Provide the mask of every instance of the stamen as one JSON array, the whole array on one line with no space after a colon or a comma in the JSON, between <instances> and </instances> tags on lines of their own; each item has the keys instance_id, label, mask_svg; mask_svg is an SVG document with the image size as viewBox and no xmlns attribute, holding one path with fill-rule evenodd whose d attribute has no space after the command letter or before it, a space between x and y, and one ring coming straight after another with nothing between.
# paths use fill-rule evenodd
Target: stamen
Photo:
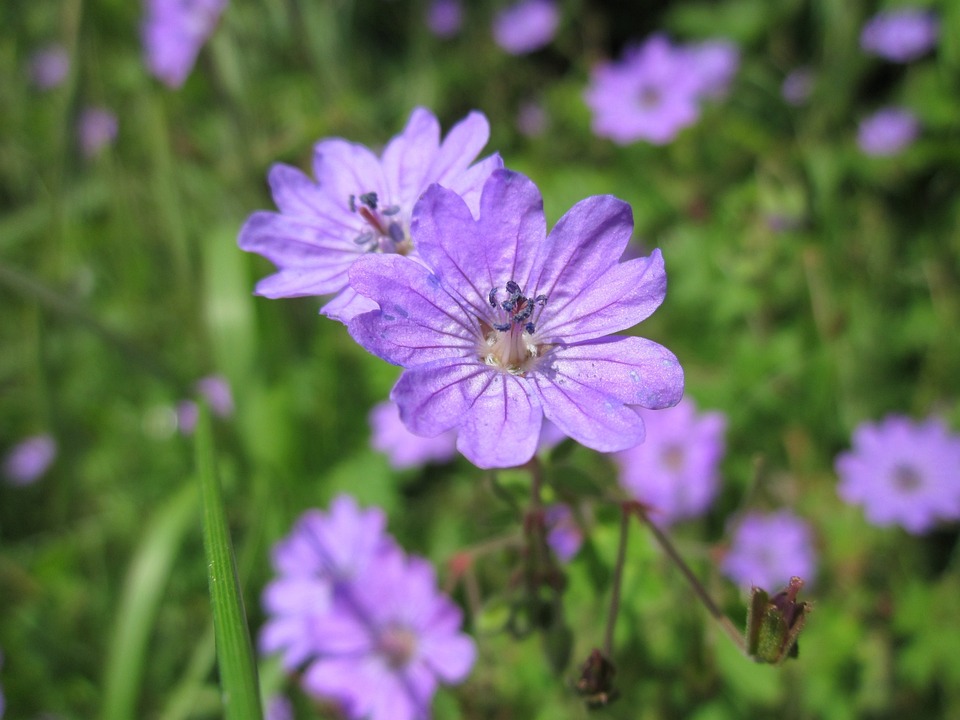
<instances>
[{"instance_id":1,"label":"stamen","mask_svg":"<svg viewBox=\"0 0 960 720\"><path fill-rule=\"evenodd\" d=\"M356 212L356 197L354 194L350 194L348 201L349 208L351 212Z\"/></svg>"},{"instance_id":2,"label":"stamen","mask_svg":"<svg viewBox=\"0 0 960 720\"><path fill-rule=\"evenodd\" d=\"M491 307L495 309L497 305L496 297L499 290L499 288L494 286L490 291L488 295L488 301Z\"/></svg>"},{"instance_id":3,"label":"stamen","mask_svg":"<svg viewBox=\"0 0 960 720\"><path fill-rule=\"evenodd\" d=\"M365 205L371 209L375 211L377 209L378 197L376 192L368 192L360 195L360 199L361 203Z\"/></svg>"},{"instance_id":4,"label":"stamen","mask_svg":"<svg viewBox=\"0 0 960 720\"><path fill-rule=\"evenodd\" d=\"M535 332L535 326L533 322L529 322L525 325L524 329L528 334L533 335Z\"/></svg>"},{"instance_id":5,"label":"stamen","mask_svg":"<svg viewBox=\"0 0 960 720\"><path fill-rule=\"evenodd\" d=\"M502 332L506 332L510 330L511 325L508 321L507 323L494 323L493 326L497 331Z\"/></svg>"},{"instance_id":6,"label":"stamen","mask_svg":"<svg viewBox=\"0 0 960 720\"><path fill-rule=\"evenodd\" d=\"M398 244L404 241L404 232L402 227L396 221L391 221L388 226L388 234L393 241Z\"/></svg>"},{"instance_id":7,"label":"stamen","mask_svg":"<svg viewBox=\"0 0 960 720\"><path fill-rule=\"evenodd\" d=\"M392 205L385 208L381 211L383 215L390 217L399 213L401 208L397 205Z\"/></svg>"},{"instance_id":8,"label":"stamen","mask_svg":"<svg viewBox=\"0 0 960 720\"><path fill-rule=\"evenodd\" d=\"M366 231L357 236L354 240L354 243L358 245L363 245L369 243L374 240L374 233L371 231Z\"/></svg>"}]
</instances>

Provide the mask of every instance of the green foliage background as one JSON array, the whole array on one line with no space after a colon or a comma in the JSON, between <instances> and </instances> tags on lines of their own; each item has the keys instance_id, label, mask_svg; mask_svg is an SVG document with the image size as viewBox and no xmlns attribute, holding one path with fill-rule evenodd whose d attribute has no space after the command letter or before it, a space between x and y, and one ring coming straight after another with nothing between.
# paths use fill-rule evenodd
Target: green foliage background
<instances>
[{"instance_id":1,"label":"green foliage background","mask_svg":"<svg viewBox=\"0 0 960 720\"><path fill-rule=\"evenodd\" d=\"M461 548L519 530L517 514L466 461L397 474L368 446L367 412L388 393L398 371L359 350L340 325L317 316L318 299L267 301L250 293L271 265L236 248L236 233L249 212L273 207L264 179L273 161L308 168L312 145L320 137L341 136L376 147L400 130L414 105L431 107L447 128L472 108L486 112L493 130L489 147L541 186L550 223L588 194L614 193L635 208L637 248L662 247L670 284L666 303L638 331L672 349L685 365L689 395L730 418L722 494L707 518L676 528L677 543L737 624L745 617L744 598L714 567L727 542L726 523L738 510L789 507L814 524L821 567L806 596L815 603L797 659L778 669L753 665L709 622L675 570L638 526L631 537L615 656L622 699L594 715L606 718L960 718L960 582L955 525L922 537L872 526L837 498L832 464L858 423L895 412L960 422L960 3L934 2L943 24L936 54L902 67L865 56L857 42L864 19L890 3L824 0L738 0L650 3L562 1L565 19L551 48L528 57L510 57L493 45L488 24L497 3L470 3L464 32L452 41L438 41L422 24L425 3L412 0L270 0L232 3L182 91L169 91L148 76L139 57L139 5L119 0L42 0L0 4L0 444L5 448L31 432L52 432L60 445L53 471L31 488L0 485L0 678L10 718L201 718L221 716L192 440L177 435L171 410L200 376L221 371L232 383L238 412L215 427L217 459L252 631L262 624L258 595L269 576L269 549L301 512L345 491L385 509L400 544L443 565ZM577 665L602 638L617 531L617 510L587 496L588 543L568 572L565 614L575 639L571 664L555 674L537 634L520 640L498 630L499 601L517 557L498 552L477 563L485 609L467 615L481 652L469 682L437 695L436 718L582 718L589 714L569 688ZM658 29L684 41L726 36L741 45L742 65L730 94L669 146L618 146L592 135L582 93L592 64ZM856 122L875 108L894 103L910 106L923 120L923 136L904 153L888 160L865 157L855 145ZM551 493L571 493L579 477L612 488L611 464L581 449L563 446L546 461ZM116 111L121 129L116 144L90 162L78 153L74 124L80 108L99 103ZM64 43L73 61L67 83L44 94L29 85L24 67L31 52L52 40ZM779 97L783 76L798 65L812 65L819 78L809 103L794 109ZM544 135L528 139L515 130L520 104L532 97L550 117ZM265 696L289 689L275 660L260 664ZM334 716L293 691L299 718ZM526 481L506 473L499 480L510 494Z\"/></svg>"}]
</instances>

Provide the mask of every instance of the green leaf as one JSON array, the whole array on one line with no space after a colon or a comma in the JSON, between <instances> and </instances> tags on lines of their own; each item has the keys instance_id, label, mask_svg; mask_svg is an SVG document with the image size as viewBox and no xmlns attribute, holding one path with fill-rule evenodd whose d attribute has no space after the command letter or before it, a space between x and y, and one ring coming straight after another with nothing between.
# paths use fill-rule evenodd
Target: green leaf
<instances>
[{"instance_id":1,"label":"green leaf","mask_svg":"<svg viewBox=\"0 0 960 720\"><path fill-rule=\"evenodd\" d=\"M262 718L257 671L244 610L240 585L222 498L220 483L216 471L209 412L206 407L202 407L196 431L196 459L202 489L204 544L209 572L209 585L214 624L222 699L226 720L258 720Z\"/></svg>"}]
</instances>

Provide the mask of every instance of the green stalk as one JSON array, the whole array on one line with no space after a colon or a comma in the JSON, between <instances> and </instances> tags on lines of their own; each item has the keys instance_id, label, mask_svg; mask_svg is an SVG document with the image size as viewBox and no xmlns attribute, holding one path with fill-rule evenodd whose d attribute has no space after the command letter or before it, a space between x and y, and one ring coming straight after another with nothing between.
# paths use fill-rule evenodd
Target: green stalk
<instances>
[{"instance_id":1,"label":"green stalk","mask_svg":"<svg viewBox=\"0 0 960 720\"><path fill-rule=\"evenodd\" d=\"M228 720L261 720L262 714L257 670L245 615L241 591L218 477L216 471L209 412L206 407L202 407L196 430L196 456L202 492L204 543L209 573L209 586L213 616L224 716Z\"/></svg>"}]
</instances>

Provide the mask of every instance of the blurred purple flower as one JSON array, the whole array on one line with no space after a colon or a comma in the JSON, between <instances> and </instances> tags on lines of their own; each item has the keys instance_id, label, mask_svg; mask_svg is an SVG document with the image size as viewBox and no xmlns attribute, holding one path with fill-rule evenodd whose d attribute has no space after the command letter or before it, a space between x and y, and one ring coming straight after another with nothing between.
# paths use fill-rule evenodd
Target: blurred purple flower
<instances>
[{"instance_id":1,"label":"blurred purple flower","mask_svg":"<svg viewBox=\"0 0 960 720\"><path fill-rule=\"evenodd\" d=\"M675 404L682 396L683 372L673 353L658 344L640 337L607 336L637 325L657 308L665 296L666 280L661 253L656 249L651 256L619 263L634 228L629 205L611 196L590 197L571 208L547 236L541 193L527 177L507 170L495 170L483 188L478 221L462 198L437 184L428 188L414 210L411 231L426 266L397 255L369 255L352 266L349 280L356 291L380 304L380 309L355 317L348 326L352 336L370 352L405 369L390 395L410 431L429 437L457 428L457 449L480 468L523 465L536 452L544 416L564 434L593 449L612 453L643 441L643 422L635 406L657 408Z\"/></svg>"},{"instance_id":2,"label":"blurred purple flower","mask_svg":"<svg viewBox=\"0 0 960 720\"><path fill-rule=\"evenodd\" d=\"M493 19L492 31L495 42L508 53L515 55L527 54L545 46L552 41L560 20L560 11L554 0L523 0L498 12Z\"/></svg>"},{"instance_id":3,"label":"blurred purple flower","mask_svg":"<svg viewBox=\"0 0 960 720\"><path fill-rule=\"evenodd\" d=\"M465 679L475 661L476 651L473 641L459 631L463 620L459 609L438 590L434 570L423 558L407 557L383 530L383 514L376 510L359 511L351 499L341 495L329 517L315 511L308 513L274 551L274 566L280 575L264 591L264 603L269 619L261 635L261 648L266 652L284 650L283 665L291 671L303 666L302 685L310 694L337 701L347 717L374 720L425 720L439 682L458 683Z\"/></svg>"},{"instance_id":4,"label":"blurred purple flower","mask_svg":"<svg viewBox=\"0 0 960 720\"><path fill-rule=\"evenodd\" d=\"M568 505L562 504L555 504L546 508L544 519L547 530L547 542L559 560L565 563L569 563L578 552L583 542L583 533Z\"/></svg>"},{"instance_id":5,"label":"blurred purple flower","mask_svg":"<svg viewBox=\"0 0 960 720\"><path fill-rule=\"evenodd\" d=\"M697 413L694 401L685 398L673 408L642 412L647 431L644 443L615 455L614 459L619 468L619 483L632 497L651 507L653 520L668 526L679 520L699 516L708 509L716 494L719 482L718 467L724 453L725 416L718 412Z\"/></svg>"},{"instance_id":6,"label":"blurred purple flower","mask_svg":"<svg viewBox=\"0 0 960 720\"><path fill-rule=\"evenodd\" d=\"M790 72L784 80L781 89L782 96L790 105L799 106L805 104L809 98L812 92L815 78L812 70L807 67L799 67Z\"/></svg>"},{"instance_id":7,"label":"blurred purple flower","mask_svg":"<svg viewBox=\"0 0 960 720\"><path fill-rule=\"evenodd\" d=\"M146 16L141 26L141 35L147 69L163 83L174 89L181 87L192 70L201 48L213 32L227 4L227 0L146 0Z\"/></svg>"},{"instance_id":8,"label":"blurred purple flower","mask_svg":"<svg viewBox=\"0 0 960 720\"><path fill-rule=\"evenodd\" d=\"M877 14L868 21L861 32L860 45L863 50L894 62L904 63L919 58L931 50L937 43L939 31L939 23L936 15L925 9L909 7Z\"/></svg>"},{"instance_id":9,"label":"blurred purple flower","mask_svg":"<svg viewBox=\"0 0 960 720\"><path fill-rule=\"evenodd\" d=\"M607 137L620 144L628 144L641 139L661 146L672 141L680 131L696 122L700 114L700 100L724 95L739 63L739 54L735 46L725 41L709 41L696 45L674 46L665 35L653 35L643 45L626 48L622 61L602 63L593 70L590 84L585 93L585 100L593 113L593 130L598 136Z\"/></svg>"},{"instance_id":10,"label":"blurred purple flower","mask_svg":"<svg viewBox=\"0 0 960 720\"><path fill-rule=\"evenodd\" d=\"M273 695L267 702L265 716L265 720L294 720L294 715L292 703L287 697L280 695Z\"/></svg>"},{"instance_id":11,"label":"blurred purple flower","mask_svg":"<svg viewBox=\"0 0 960 720\"><path fill-rule=\"evenodd\" d=\"M90 107L82 111L78 120L77 130L81 152L88 159L94 157L115 140L118 130L118 120L114 113L104 108Z\"/></svg>"},{"instance_id":12,"label":"blurred purple flower","mask_svg":"<svg viewBox=\"0 0 960 720\"><path fill-rule=\"evenodd\" d=\"M871 523L881 526L897 524L914 534L926 533L941 521L960 519L960 436L950 433L943 421L935 417L918 423L903 416L890 415L879 423L863 423L854 431L851 451L839 454L835 464L839 477L838 494L847 503L863 505L866 516Z\"/></svg>"},{"instance_id":13,"label":"blurred purple flower","mask_svg":"<svg viewBox=\"0 0 960 720\"><path fill-rule=\"evenodd\" d=\"M806 522L785 509L771 514L748 513L736 523L730 550L722 562L721 571L746 590L755 585L773 593L777 592L787 584L792 576L800 576L808 585L812 584L816 567L816 557L813 545L812 531Z\"/></svg>"},{"instance_id":14,"label":"blurred purple flower","mask_svg":"<svg viewBox=\"0 0 960 720\"><path fill-rule=\"evenodd\" d=\"M911 111L901 108L887 107L862 120L858 129L857 141L860 148L866 155L882 157L896 155L913 143L920 131L920 122Z\"/></svg>"},{"instance_id":15,"label":"blurred purple flower","mask_svg":"<svg viewBox=\"0 0 960 720\"><path fill-rule=\"evenodd\" d=\"M399 409L395 403L386 401L375 406L369 416L369 422L373 432L371 444L374 449L387 455L392 467L396 469L403 469L422 466L430 462L445 462L456 456L456 434L452 430L433 437L423 437L410 432L400 419Z\"/></svg>"},{"instance_id":16,"label":"blurred purple flower","mask_svg":"<svg viewBox=\"0 0 960 720\"><path fill-rule=\"evenodd\" d=\"M234 404L231 390L228 380L222 375L214 374L202 378L195 383L195 387L200 396L204 398L209 405L213 413L219 417L224 418L230 417L234 411Z\"/></svg>"},{"instance_id":17,"label":"blurred purple flower","mask_svg":"<svg viewBox=\"0 0 960 720\"><path fill-rule=\"evenodd\" d=\"M40 49L31 56L28 62L28 72L31 82L38 88L42 90L52 89L62 84L68 75L70 67L70 59L67 50L59 44L53 44Z\"/></svg>"},{"instance_id":18,"label":"blurred purple flower","mask_svg":"<svg viewBox=\"0 0 960 720\"><path fill-rule=\"evenodd\" d=\"M471 165L489 137L489 124L482 114L474 111L452 128L441 145L439 121L427 109L415 108L403 132L390 141L379 158L363 146L337 138L322 140L316 145L314 155L315 182L293 167L277 163L270 171L269 180L279 212L255 212L241 229L238 242L241 249L262 255L278 266L278 272L258 282L256 293L271 298L337 294L320 312L345 323L357 314L375 309L376 304L358 295L348 285L348 271L356 259L371 254L408 254L417 252L409 232L410 215L419 196L435 181L461 195L473 213L477 211L482 184L493 170L503 166L497 153Z\"/></svg>"},{"instance_id":19,"label":"blurred purple flower","mask_svg":"<svg viewBox=\"0 0 960 720\"><path fill-rule=\"evenodd\" d=\"M29 485L40 479L47 471L57 456L57 445L51 435L42 434L26 438L9 450L3 461L3 473L11 484L19 486Z\"/></svg>"},{"instance_id":20,"label":"blurred purple flower","mask_svg":"<svg viewBox=\"0 0 960 720\"><path fill-rule=\"evenodd\" d=\"M452 38L460 32L463 21L463 9L461 0L431 0L427 10L426 23L429 30L435 35L443 39Z\"/></svg>"},{"instance_id":21,"label":"blurred purple flower","mask_svg":"<svg viewBox=\"0 0 960 720\"><path fill-rule=\"evenodd\" d=\"M527 137L538 137L544 133L548 125L549 119L543 104L535 101L526 101L520 105L517 117L517 128L520 133Z\"/></svg>"}]
</instances>

